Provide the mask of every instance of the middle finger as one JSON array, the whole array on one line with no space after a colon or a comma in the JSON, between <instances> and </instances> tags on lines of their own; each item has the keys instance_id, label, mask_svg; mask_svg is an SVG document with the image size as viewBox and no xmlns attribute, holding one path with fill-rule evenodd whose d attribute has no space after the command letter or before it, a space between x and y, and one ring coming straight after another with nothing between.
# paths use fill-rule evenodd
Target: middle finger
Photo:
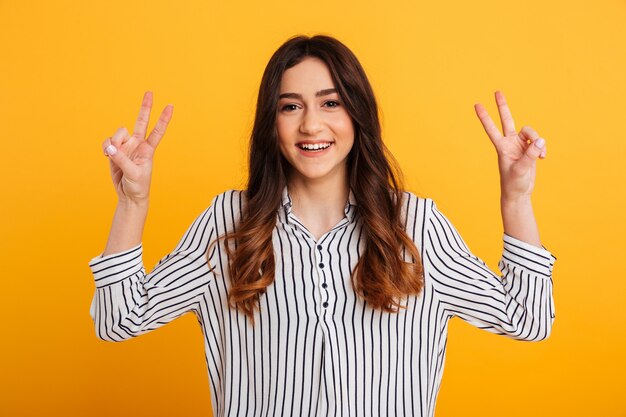
<instances>
[{"instance_id":1,"label":"middle finger","mask_svg":"<svg viewBox=\"0 0 626 417\"><path fill-rule=\"evenodd\" d=\"M140 110L134 129L133 136L134 136L140 139L145 139L147 128L149 121L151 109L153 101L152 91L145 92Z\"/></svg>"}]
</instances>

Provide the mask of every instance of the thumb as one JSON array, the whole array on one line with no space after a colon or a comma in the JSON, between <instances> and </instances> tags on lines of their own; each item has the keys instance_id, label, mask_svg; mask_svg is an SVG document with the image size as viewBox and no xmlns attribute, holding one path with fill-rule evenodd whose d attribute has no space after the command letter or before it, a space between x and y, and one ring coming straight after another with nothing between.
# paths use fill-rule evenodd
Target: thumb
<instances>
[{"instance_id":1,"label":"thumb","mask_svg":"<svg viewBox=\"0 0 626 417\"><path fill-rule=\"evenodd\" d=\"M525 151L524 156L520 162L524 168L529 168L535 163L536 159L540 157L545 151L545 139L541 138L538 138L531 143L529 145Z\"/></svg>"},{"instance_id":2,"label":"thumb","mask_svg":"<svg viewBox=\"0 0 626 417\"><path fill-rule=\"evenodd\" d=\"M104 152L107 157L116 165L122 170L124 174L132 176L135 174L136 166L128 157L124 152L116 148L113 144L109 143L105 148Z\"/></svg>"}]
</instances>

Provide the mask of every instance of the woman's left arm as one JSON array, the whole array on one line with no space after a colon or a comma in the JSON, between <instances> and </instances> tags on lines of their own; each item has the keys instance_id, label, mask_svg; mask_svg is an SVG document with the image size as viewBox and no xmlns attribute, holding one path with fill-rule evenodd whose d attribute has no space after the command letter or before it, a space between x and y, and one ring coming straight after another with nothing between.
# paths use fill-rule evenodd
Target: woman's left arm
<instances>
[{"instance_id":1,"label":"woman's left arm","mask_svg":"<svg viewBox=\"0 0 626 417\"><path fill-rule=\"evenodd\" d=\"M489 270L484 262L473 255L449 220L431 203L425 227L424 258L425 269L441 306L449 317L457 316L482 329L522 340L536 341L549 337L555 316L552 292L552 268L556 258L541 244L530 198L534 186L536 159L545 157L545 142L531 127L524 127L516 134L513 120L503 95L499 91L495 94L502 123L502 135L482 105L476 104L475 110L497 151L501 184L501 206L504 231L502 258L498 265L502 275L498 276Z\"/></svg>"},{"instance_id":2,"label":"woman's left arm","mask_svg":"<svg viewBox=\"0 0 626 417\"><path fill-rule=\"evenodd\" d=\"M535 131L530 127L526 126L516 133L514 121L504 96L500 91L496 91L495 95L502 126L502 134L498 129L486 110L481 104L475 104L475 111L497 152L500 176L501 196L501 209L504 233L515 238L538 247L542 247L531 201L531 195L534 187L536 171L536 163L538 158L546 158L546 147L545 140Z\"/></svg>"}]
</instances>

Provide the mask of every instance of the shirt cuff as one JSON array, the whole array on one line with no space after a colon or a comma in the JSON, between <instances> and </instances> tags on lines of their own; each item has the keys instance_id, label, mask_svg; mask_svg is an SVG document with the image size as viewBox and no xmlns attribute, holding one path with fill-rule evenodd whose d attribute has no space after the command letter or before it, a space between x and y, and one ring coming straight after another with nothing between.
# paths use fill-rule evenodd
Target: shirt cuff
<instances>
[{"instance_id":1,"label":"shirt cuff","mask_svg":"<svg viewBox=\"0 0 626 417\"><path fill-rule=\"evenodd\" d=\"M542 246L541 248L513 237L505 233L503 237L504 245L503 256L502 254L503 261L531 272L547 277L551 277L554 263L557 258L546 248Z\"/></svg>"},{"instance_id":2,"label":"shirt cuff","mask_svg":"<svg viewBox=\"0 0 626 417\"><path fill-rule=\"evenodd\" d=\"M100 255L93 258L89 261L89 266L95 279L96 288L99 288L114 284L138 273L143 270L142 249L142 244L124 251L104 256Z\"/></svg>"}]
</instances>

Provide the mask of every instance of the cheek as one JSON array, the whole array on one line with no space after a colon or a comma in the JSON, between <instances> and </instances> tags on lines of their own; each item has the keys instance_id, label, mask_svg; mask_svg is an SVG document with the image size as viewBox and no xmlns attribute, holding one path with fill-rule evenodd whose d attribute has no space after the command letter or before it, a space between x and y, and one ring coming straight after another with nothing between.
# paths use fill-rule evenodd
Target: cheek
<instances>
[{"instance_id":1,"label":"cheek","mask_svg":"<svg viewBox=\"0 0 626 417\"><path fill-rule=\"evenodd\" d=\"M275 126L276 126L276 131L280 153L286 158L289 159L289 153L290 147L289 143L291 142L291 136L289 133L289 129L288 125L284 120L280 120L280 118L277 118Z\"/></svg>"},{"instance_id":2,"label":"cheek","mask_svg":"<svg viewBox=\"0 0 626 417\"><path fill-rule=\"evenodd\" d=\"M275 124L276 126L276 131L278 136L279 142L283 143L284 142L289 140L290 133L289 135L289 133L291 129L289 123L285 119L278 117Z\"/></svg>"},{"instance_id":3,"label":"cheek","mask_svg":"<svg viewBox=\"0 0 626 417\"><path fill-rule=\"evenodd\" d=\"M353 123L350 117L346 113L344 116L336 119L334 124L336 132L341 135L352 140L353 140L354 136L354 132Z\"/></svg>"}]
</instances>

